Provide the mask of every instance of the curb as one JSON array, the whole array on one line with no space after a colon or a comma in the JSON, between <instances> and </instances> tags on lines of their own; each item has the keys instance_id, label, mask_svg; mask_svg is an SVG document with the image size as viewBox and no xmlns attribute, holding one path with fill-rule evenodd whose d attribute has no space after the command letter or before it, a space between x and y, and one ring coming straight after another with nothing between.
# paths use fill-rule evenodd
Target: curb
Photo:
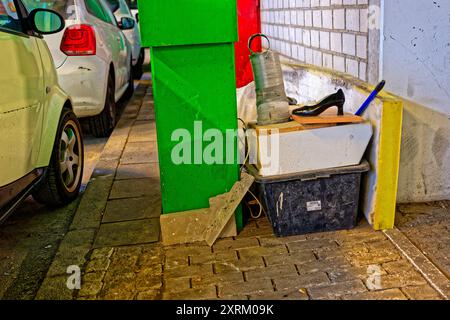
<instances>
[{"instance_id":1,"label":"curb","mask_svg":"<svg viewBox=\"0 0 450 320\"><path fill-rule=\"evenodd\" d=\"M102 152L85 191L82 195L68 231L59 245L56 255L35 297L36 300L73 300L76 290L69 290L66 284L70 275L67 271L68 266L77 266L81 269L88 260L103 214L120 160L133 125L138 119L146 94L149 93L150 84L140 82L133 96L124 109L120 119L107 142Z\"/></svg>"}]
</instances>

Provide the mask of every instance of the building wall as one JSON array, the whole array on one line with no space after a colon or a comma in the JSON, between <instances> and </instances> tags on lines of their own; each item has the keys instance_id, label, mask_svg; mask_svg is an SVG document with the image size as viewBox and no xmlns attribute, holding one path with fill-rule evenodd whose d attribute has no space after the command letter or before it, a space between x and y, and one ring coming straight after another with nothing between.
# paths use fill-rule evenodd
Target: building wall
<instances>
[{"instance_id":1,"label":"building wall","mask_svg":"<svg viewBox=\"0 0 450 320\"><path fill-rule=\"evenodd\" d=\"M387 0L384 5L384 30L382 75L387 81L387 89L392 92L443 114L450 115L450 1L396 0Z\"/></svg>"},{"instance_id":2,"label":"building wall","mask_svg":"<svg viewBox=\"0 0 450 320\"><path fill-rule=\"evenodd\" d=\"M261 0L261 10L262 32L269 36L272 48L286 56L298 61L346 73L365 81L369 80L368 63L370 65L368 47L369 39L369 0Z\"/></svg>"},{"instance_id":3,"label":"building wall","mask_svg":"<svg viewBox=\"0 0 450 320\"><path fill-rule=\"evenodd\" d=\"M450 1L396 0L385 0L384 5L384 19L381 75L387 82L386 89L404 98L404 118L398 201L403 202L450 199L450 18Z\"/></svg>"}]
</instances>

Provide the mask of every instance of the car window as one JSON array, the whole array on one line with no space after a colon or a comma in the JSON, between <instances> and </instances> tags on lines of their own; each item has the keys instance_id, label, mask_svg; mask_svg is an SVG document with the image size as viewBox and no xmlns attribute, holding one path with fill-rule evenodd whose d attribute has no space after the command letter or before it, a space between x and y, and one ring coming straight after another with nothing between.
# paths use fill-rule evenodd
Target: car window
<instances>
[{"instance_id":1,"label":"car window","mask_svg":"<svg viewBox=\"0 0 450 320\"><path fill-rule=\"evenodd\" d=\"M132 9L138 9L137 0L126 0L127 3L129 8Z\"/></svg>"},{"instance_id":2,"label":"car window","mask_svg":"<svg viewBox=\"0 0 450 320\"><path fill-rule=\"evenodd\" d=\"M65 20L74 19L76 11L75 9L74 0L44 0L46 1L40 0L22 0L22 1L26 8L29 13L34 9L39 8L50 9L55 11L59 13Z\"/></svg>"},{"instance_id":3,"label":"car window","mask_svg":"<svg viewBox=\"0 0 450 320\"><path fill-rule=\"evenodd\" d=\"M8 29L14 31L23 32L22 25L17 12L16 6L13 0L0 0L0 28Z\"/></svg>"},{"instance_id":4,"label":"car window","mask_svg":"<svg viewBox=\"0 0 450 320\"><path fill-rule=\"evenodd\" d=\"M86 5L87 9L91 14L105 22L115 25L115 19L112 17L112 13L110 16L108 13L109 10L102 4L101 0L85 0Z\"/></svg>"}]
</instances>

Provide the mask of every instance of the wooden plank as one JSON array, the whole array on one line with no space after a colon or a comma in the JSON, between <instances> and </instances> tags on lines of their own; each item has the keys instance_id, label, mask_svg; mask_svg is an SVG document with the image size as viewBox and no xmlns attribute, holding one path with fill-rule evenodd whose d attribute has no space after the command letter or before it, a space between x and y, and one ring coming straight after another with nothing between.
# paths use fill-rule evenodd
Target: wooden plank
<instances>
[{"instance_id":1,"label":"wooden plank","mask_svg":"<svg viewBox=\"0 0 450 320\"><path fill-rule=\"evenodd\" d=\"M198 242L203 242L204 240L203 234L212 217L213 212L208 208L204 209L194 210L162 215L160 218L162 241L164 245L184 244ZM224 229L220 236L220 238L232 237L237 235L237 229L234 214Z\"/></svg>"},{"instance_id":2,"label":"wooden plank","mask_svg":"<svg viewBox=\"0 0 450 320\"><path fill-rule=\"evenodd\" d=\"M223 195L218 196L217 199L212 198L209 202L213 204L211 219L212 219L203 234L203 236L208 245L212 246L222 232L237 208L253 183L254 177L246 173L242 173L241 180L235 183L230 191ZM217 212L214 212L215 208L218 208Z\"/></svg>"},{"instance_id":3,"label":"wooden plank","mask_svg":"<svg viewBox=\"0 0 450 320\"><path fill-rule=\"evenodd\" d=\"M251 125L249 126L255 130L257 135L266 135L277 134L288 133L307 130L316 129L333 126L336 124L329 123L315 124L311 124L303 125L295 121L292 121L278 124L258 126L259 125Z\"/></svg>"},{"instance_id":4,"label":"wooden plank","mask_svg":"<svg viewBox=\"0 0 450 320\"><path fill-rule=\"evenodd\" d=\"M351 114L346 114L343 116L338 116L330 114L324 114L314 117L304 117L292 115L293 120L301 125L324 124L350 123L360 123L365 121L362 117Z\"/></svg>"}]
</instances>

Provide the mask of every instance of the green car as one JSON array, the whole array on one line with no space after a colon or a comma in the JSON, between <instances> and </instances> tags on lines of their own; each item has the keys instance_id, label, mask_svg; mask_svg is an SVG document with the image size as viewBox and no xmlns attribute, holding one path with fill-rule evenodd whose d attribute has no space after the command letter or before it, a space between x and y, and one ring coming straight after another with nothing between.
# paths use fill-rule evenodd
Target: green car
<instances>
[{"instance_id":1,"label":"green car","mask_svg":"<svg viewBox=\"0 0 450 320\"><path fill-rule=\"evenodd\" d=\"M28 13L20 0L0 0L0 224L4 221L22 201L31 194L37 201L52 206L62 206L72 201L78 196L81 184L83 169L83 143L80 125L73 111L70 97L59 87L54 64L48 48L42 35L60 32L64 27L64 20L56 12L39 8Z\"/></svg>"}]
</instances>

